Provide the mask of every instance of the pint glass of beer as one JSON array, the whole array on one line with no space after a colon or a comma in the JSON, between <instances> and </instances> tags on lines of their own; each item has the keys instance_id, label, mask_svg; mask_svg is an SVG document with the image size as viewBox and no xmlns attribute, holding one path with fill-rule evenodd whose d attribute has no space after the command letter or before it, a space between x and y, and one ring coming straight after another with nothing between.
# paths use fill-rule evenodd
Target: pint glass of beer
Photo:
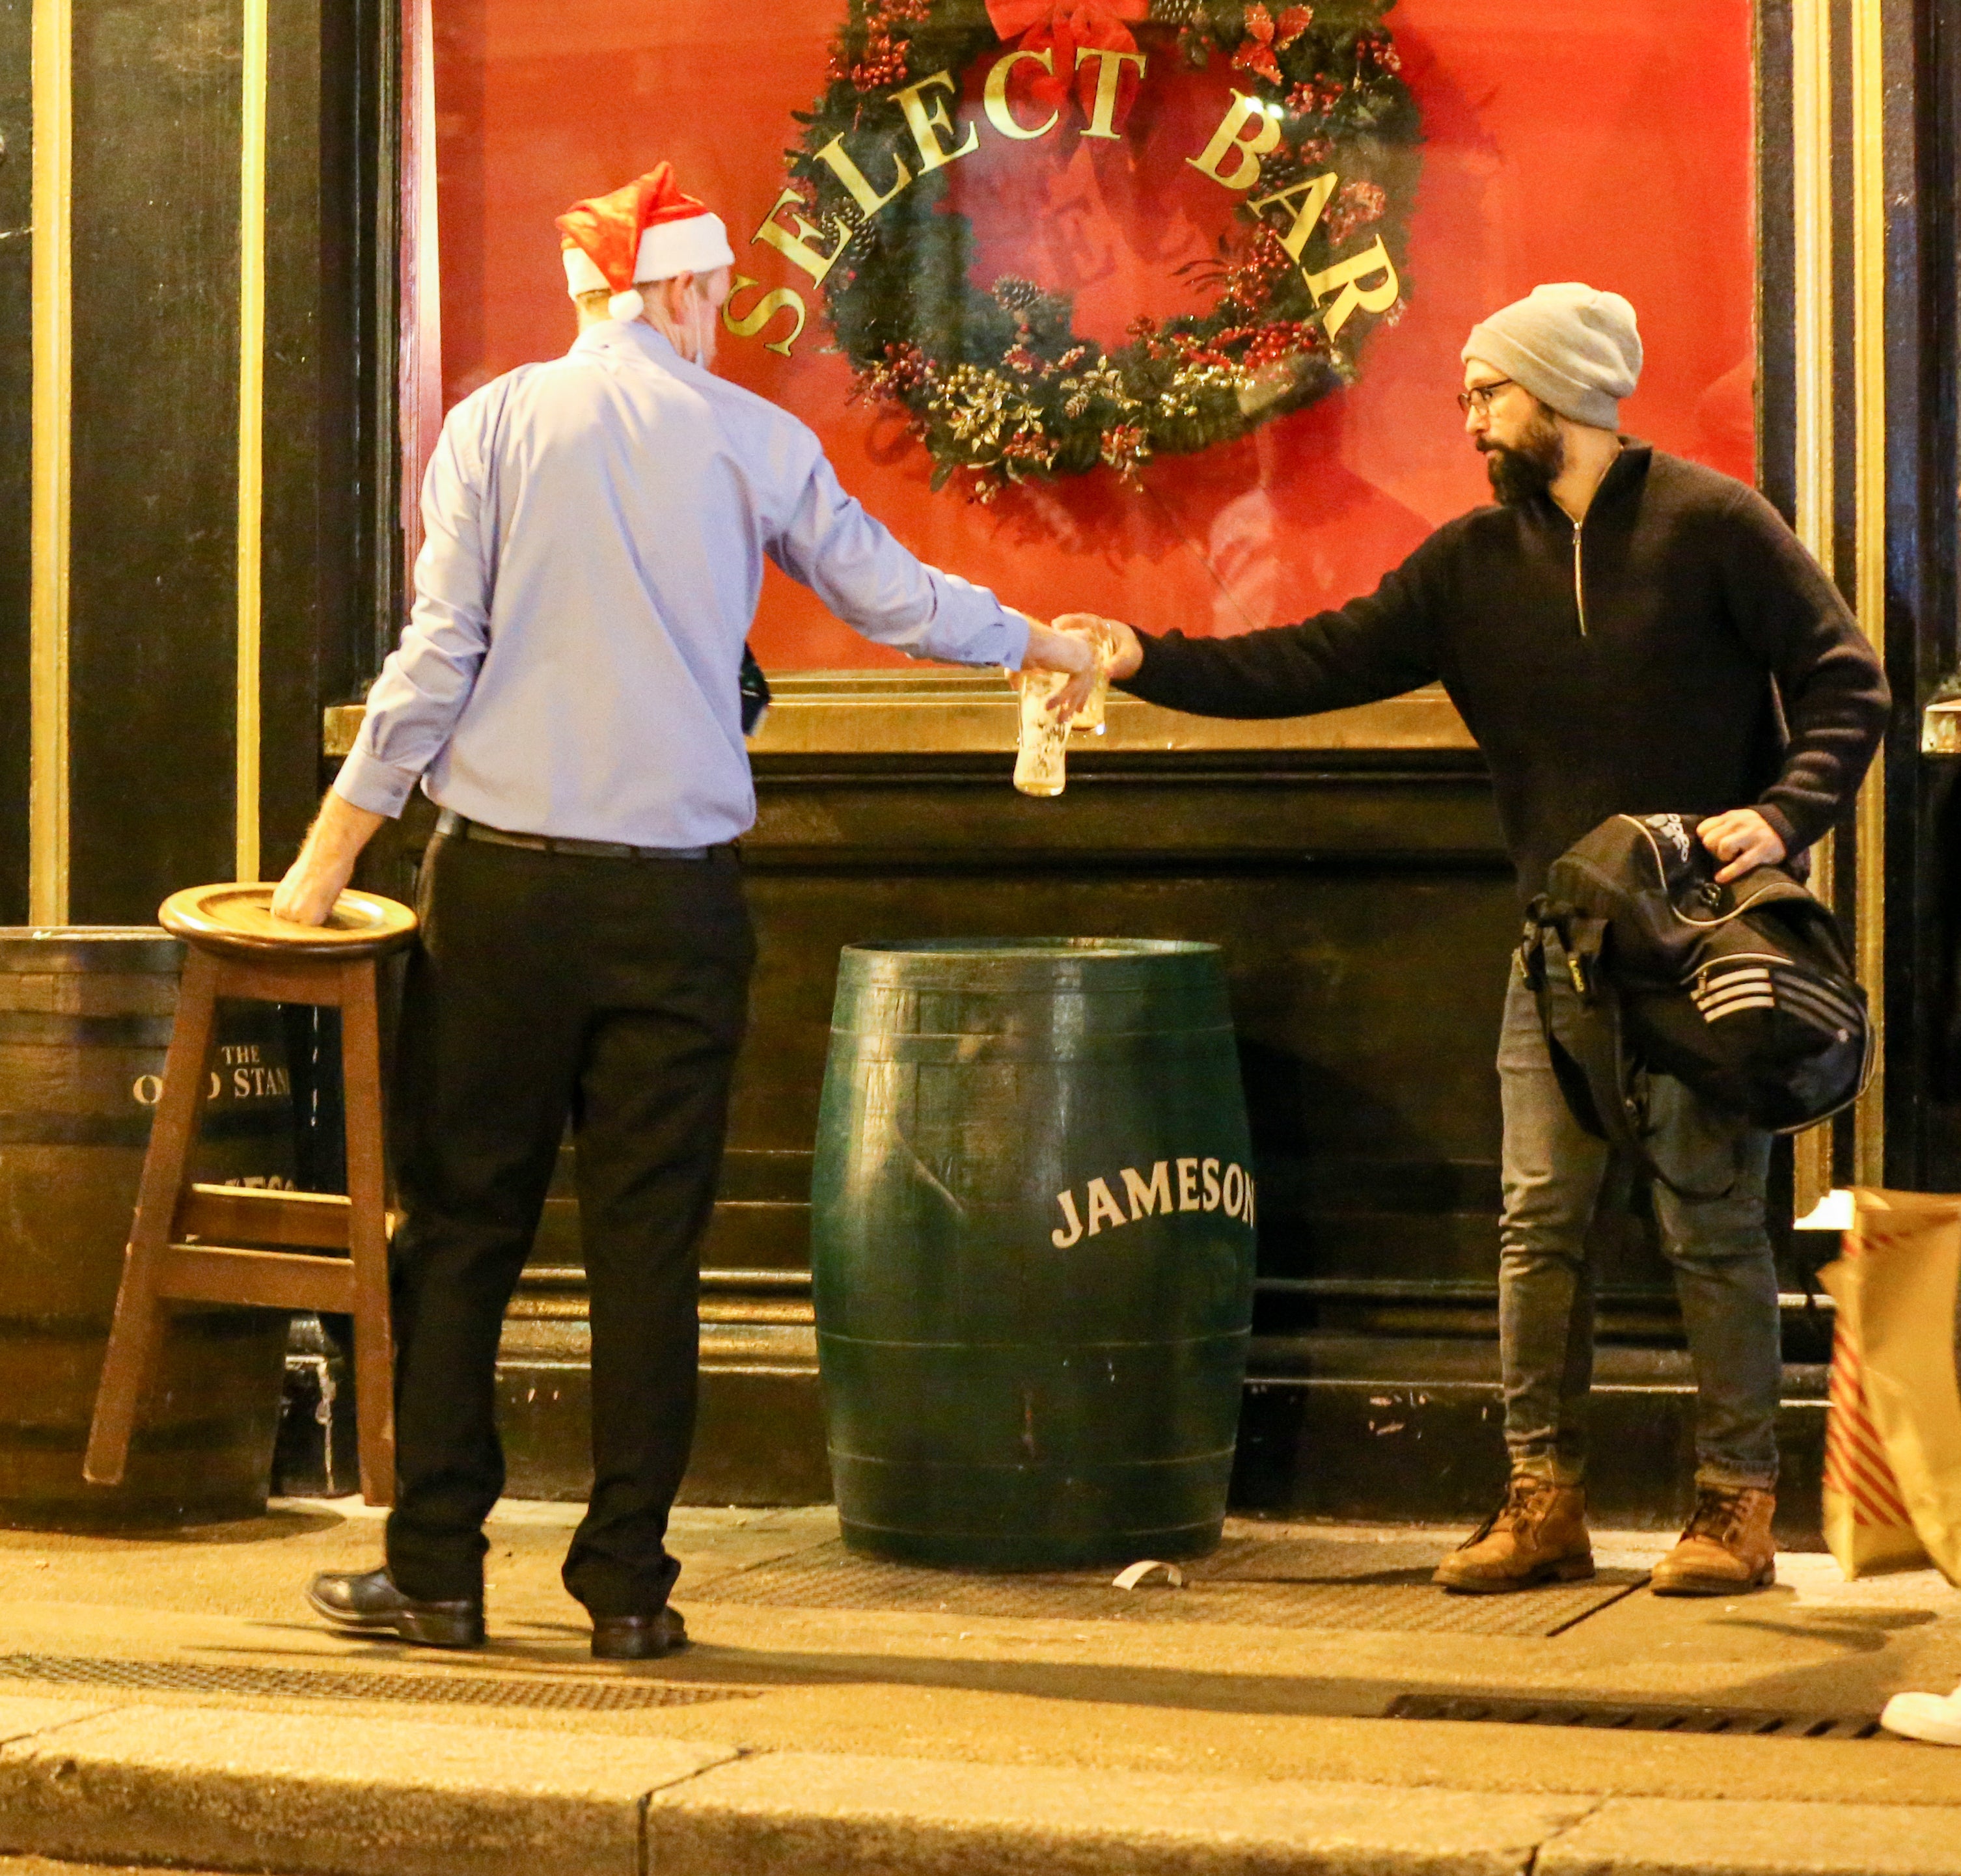
<instances>
[{"instance_id":1,"label":"pint glass of beer","mask_svg":"<svg viewBox=\"0 0 1961 1876\"><path fill-rule=\"evenodd\" d=\"M1025 671L1021 676L1018 753L1013 780L1016 790L1035 797L1054 797L1063 792L1066 782L1065 751L1072 721L1049 710L1049 701L1069 682L1067 673Z\"/></svg>"},{"instance_id":2,"label":"pint glass of beer","mask_svg":"<svg viewBox=\"0 0 1961 1876\"><path fill-rule=\"evenodd\" d=\"M1070 728L1102 736L1105 731L1105 710L1109 688L1108 663L1109 648L1099 639L1097 646L1098 667L1095 684L1083 705L1070 721Z\"/></svg>"}]
</instances>

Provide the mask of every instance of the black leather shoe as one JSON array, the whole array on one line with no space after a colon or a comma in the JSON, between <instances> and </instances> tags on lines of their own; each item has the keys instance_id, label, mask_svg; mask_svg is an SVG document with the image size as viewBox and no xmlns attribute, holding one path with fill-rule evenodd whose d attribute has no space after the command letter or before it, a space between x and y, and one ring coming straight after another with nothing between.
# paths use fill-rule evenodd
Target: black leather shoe
<instances>
[{"instance_id":1,"label":"black leather shoe","mask_svg":"<svg viewBox=\"0 0 1961 1876\"><path fill-rule=\"evenodd\" d=\"M413 1644L436 1648L468 1648L482 1646L485 1640L483 1607L480 1597L444 1600L419 1600L406 1596L396 1588L385 1568L365 1572L327 1572L316 1576L307 1592L310 1607L338 1629L362 1634L387 1635Z\"/></svg>"},{"instance_id":2,"label":"black leather shoe","mask_svg":"<svg viewBox=\"0 0 1961 1876\"><path fill-rule=\"evenodd\" d=\"M595 1618L591 1645L592 1658L602 1660L640 1660L659 1659L689 1646L683 1616L672 1607L665 1607L655 1615Z\"/></svg>"}]
</instances>

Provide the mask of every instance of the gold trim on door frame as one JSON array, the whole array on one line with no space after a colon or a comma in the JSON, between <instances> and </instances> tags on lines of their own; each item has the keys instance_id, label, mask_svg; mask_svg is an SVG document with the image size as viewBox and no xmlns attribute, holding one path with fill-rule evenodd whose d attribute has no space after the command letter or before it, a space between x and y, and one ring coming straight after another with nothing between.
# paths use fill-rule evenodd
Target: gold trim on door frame
<instances>
[{"instance_id":1,"label":"gold trim on door frame","mask_svg":"<svg viewBox=\"0 0 1961 1876\"><path fill-rule=\"evenodd\" d=\"M1795 531L1816 559L1829 572L1833 564L1832 525L1834 511L1832 228L1832 49L1830 0L1794 0L1792 16L1792 90L1795 383Z\"/></svg>"},{"instance_id":2,"label":"gold trim on door frame","mask_svg":"<svg viewBox=\"0 0 1961 1876\"><path fill-rule=\"evenodd\" d=\"M1853 0L1851 59L1854 327L1853 371L1855 434L1855 610L1863 631L1883 656L1885 622L1886 377L1885 355L1886 256L1884 45L1881 0ZM1859 975L1871 1000L1876 1045L1876 1071L1854 1116L1854 1180L1861 1185L1881 1186L1885 1179L1885 765L1883 754L1873 765L1859 795L1856 821L1857 849L1854 935Z\"/></svg>"},{"instance_id":3,"label":"gold trim on door frame","mask_svg":"<svg viewBox=\"0 0 1961 1876\"><path fill-rule=\"evenodd\" d=\"M1797 537L1830 577L1835 565L1834 389L1832 186L1832 0L1794 0L1791 17L1793 156L1795 517ZM1795 1208L1798 1217L1806 1215L1834 1186L1833 1129L1828 1124L1806 1131L1796 1142ZM1828 903L1832 897L1833 842L1829 835L1815 849L1813 884Z\"/></svg>"},{"instance_id":4,"label":"gold trim on door frame","mask_svg":"<svg viewBox=\"0 0 1961 1876\"><path fill-rule=\"evenodd\" d=\"M265 325L266 120L268 83L268 0L244 0L243 22L239 291L240 339L237 526L237 655L234 742L234 877L257 881L260 870L261 664Z\"/></svg>"},{"instance_id":5,"label":"gold trim on door frame","mask_svg":"<svg viewBox=\"0 0 1961 1876\"><path fill-rule=\"evenodd\" d=\"M33 202L30 709L29 919L37 925L65 923L69 899L69 637L72 347L72 257L70 237L72 98L72 0L35 0L32 22Z\"/></svg>"}]
</instances>

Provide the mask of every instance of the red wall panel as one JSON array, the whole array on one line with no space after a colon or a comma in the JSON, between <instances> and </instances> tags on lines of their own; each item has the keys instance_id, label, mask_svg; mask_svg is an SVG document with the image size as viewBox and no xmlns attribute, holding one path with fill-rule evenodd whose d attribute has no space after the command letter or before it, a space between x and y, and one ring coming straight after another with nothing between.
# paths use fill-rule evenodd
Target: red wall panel
<instances>
[{"instance_id":1,"label":"red wall panel","mask_svg":"<svg viewBox=\"0 0 1961 1876\"><path fill-rule=\"evenodd\" d=\"M788 360L765 349L789 320L747 340L723 334L720 369L811 422L847 484L919 553L1037 613L1086 606L1159 627L1226 633L1283 621L1366 588L1436 524L1487 497L1452 401L1465 334L1481 314L1545 280L1581 279L1626 294L1639 311L1648 365L1623 424L1656 443L1747 479L1752 471L1753 250L1749 0L1590 0L1583 9L1509 0L1403 0L1389 18L1426 132L1400 312L1364 342L1360 382L1236 443L1149 465L1137 489L1105 473L1009 491L987 507L928 484L930 463L895 416L851 398L850 371L827 345L818 307ZM749 8L655 0L434 0L444 384L450 402L515 364L563 351L573 334L552 218L576 199L613 188L664 157L729 224L740 272L807 290L811 282L751 236L784 183L783 153L817 93L843 0L771 0ZM1010 271L1077 297L1076 329L1114 342L1130 318L1204 307L1175 269L1204 253L1230 215L1231 199L1186 165L1227 102L1225 70L1183 75L1155 59L1124 143L1085 145L1079 119L1035 144L994 139L956 171L955 205L974 219L980 282ZM773 669L892 663L772 570L754 642Z\"/></svg>"}]
</instances>

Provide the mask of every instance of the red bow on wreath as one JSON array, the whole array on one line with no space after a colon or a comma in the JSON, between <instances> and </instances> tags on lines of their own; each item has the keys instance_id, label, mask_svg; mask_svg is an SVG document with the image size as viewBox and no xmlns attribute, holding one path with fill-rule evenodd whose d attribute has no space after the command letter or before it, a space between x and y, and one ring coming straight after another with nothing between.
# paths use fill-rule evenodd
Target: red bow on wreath
<instances>
[{"instance_id":1,"label":"red bow on wreath","mask_svg":"<svg viewBox=\"0 0 1961 1876\"><path fill-rule=\"evenodd\" d=\"M1149 0L986 0L989 20L1003 42L1019 36L1019 50L1052 53L1051 71L1036 73L1029 82L1029 94L1041 104L1059 111L1073 88L1086 118L1092 117L1099 70L1104 62L1091 59L1078 70L1079 49L1136 52L1137 43L1124 22L1146 20ZM1135 65L1121 65L1112 128L1121 129L1134 101L1139 79Z\"/></svg>"},{"instance_id":2,"label":"red bow on wreath","mask_svg":"<svg viewBox=\"0 0 1961 1876\"><path fill-rule=\"evenodd\" d=\"M1297 5L1285 8L1276 23L1261 0L1255 0L1245 11L1245 36L1232 60L1234 68L1255 72L1277 85L1283 81L1276 54L1290 46L1310 27L1314 17L1310 6Z\"/></svg>"}]
</instances>

